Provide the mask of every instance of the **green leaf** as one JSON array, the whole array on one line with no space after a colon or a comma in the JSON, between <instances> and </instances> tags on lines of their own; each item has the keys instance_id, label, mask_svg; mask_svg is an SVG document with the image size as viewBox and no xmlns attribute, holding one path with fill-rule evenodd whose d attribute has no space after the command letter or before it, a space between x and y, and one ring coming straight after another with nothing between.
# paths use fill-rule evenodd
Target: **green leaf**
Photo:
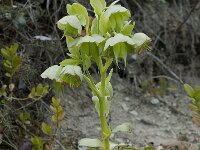
<instances>
[{"instance_id":1,"label":"green leaf","mask_svg":"<svg viewBox=\"0 0 200 150\"><path fill-rule=\"evenodd\" d=\"M99 100L97 96L93 96L92 99L93 102L95 106L95 108L99 116L100 116L100 113L99 108L100 110Z\"/></svg>"},{"instance_id":2,"label":"green leaf","mask_svg":"<svg viewBox=\"0 0 200 150\"><path fill-rule=\"evenodd\" d=\"M189 97L193 97L194 91L192 87L188 84L184 84L184 89L188 95Z\"/></svg>"},{"instance_id":3,"label":"green leaf","mask_svg":"<svg viewBox=\"0 0 200 150\"><path fill-rule=\"evenodd\" d=\"M74 87L74 86L76 87L80 85L82 81L83 77L83 76L82 72L81 67L72 65L67 65L62 69L61 74L60 76L61 80L70 85L70 87Z\"/></svg>"},{"instance_id":4,"label":"green leaf","mask_svg":"<svg viewBox=\"0 0 200 150\"><path fill-rule=\"evenodd\" d=\"M53 97L52 98L52 104L55 108L56 107L60 106L60 99Z\"/></svg>"},{"instance_id":5,"label":"green leaf","mask_svg":"<svg viewBox=\"0 0 200 150\"><path fill-rule=\"evenodd\" d=\"M192 93L192 98L194 98L196 102L199 102L200 100L200 87L196 87L198 88L195 88L193 95ZM200 106L199 105L199 107L200 107Z\"/></svg>"},{"instance_id":6,"label":"green leaf","mask_svg":"<svg viewBox=\"0 0 200 150\"><path fill-rule=\"evenodd\" d=\"M51 116L53 117L51 118L53 123L57 123L56 124L61 121L62 121L62 120L64 117L64 111L62 107L61 106L57 107L53 107L52 104L50 107L55 114Z\"/></svg>"},{"instance_id":7,"label":"green leaf","mask_svg":"<svg viewBox=\"0 0 200 150\"><path fill-rule=\"evenodd\" d=\"M78 142L79 146L90 147L95 147L93 148L102 147L103 144L102 143L99 139L95 139L85 138L83 139L82 139Z\"/></svg>"},{"instance_id":8,"label":"green leaf","mask_svg":"<svg viewBox=\"0 0 200 150\"><path fill-rule=\"evenodd\" d=\"M42 84L38 84L36 88L36 92L37 96L41 96L43 93L44 89Z\"/></svg>"},{"instance_id":9,"label":"green leaf","mask_svg":"<svg viewBox=\"0 0 200 150\"><path fill-rule=\"evenodd\" d=\"M5 59L9 59L10 58L9 51L5 48L6 49L1 49L1 53L2 55Z\"/></svg>"},{"instance_id":10,"label":"green leaf","mask_svg":"<svg viewBox=\"0 0 200 150\"><path fill-rule=\"evenodd\" d=\"M73 16L66 16L59 20L57 23L58 28L65 31L65 34L69 34L76 35L76 32L80 34L82 29L81 24L79 20L76 16L72 15Z\"/></svg>"},{"instance_id":11,"label":"green leaf","mask_svg":"<svg viewBox=\"0 0 200 150\"><path fill-rule=\"evenodd\" d=\"M106 79L106 84L109 84L110 81L113 73L113 68L112 68L109 73L108 77Z\"/></svg>"},{"instance_id":12,"label":"green leaf","mask_svg":"<svg viewBox=\"0 0 200 150\"><path fill-rule=\"evenodd\" d=\"M42 123L42 127L41 128L44 134L48 135L49 137L52 133L52 129L48 124L44 123Z\"/></svg>"},{"instance_id":13,"label":"green leaf","mask_svg":"<svg viewBox=\"0 0 200 150\"><path fill-rule=\"evenodd\" d=\"M32 150L43 150L43 145L44 143L40 137L34 137L30 139L32 140L31 141L33 145Z\"/></svg>"},{"instance_id":14,"label":"green leaf","mask_svg":"<svg viewBox=\"0 0 200 150\"><path fill-rule=\"evenodd\" d=\"M100 16L102 12L105 8L106 7L106 3L105 0L90 0L90 3L94 10L98 17L99 16Z\"/></svg>"},{"instance_id":15,"label":"green leaf","mask_svg":"<svg viewBox=\"0 0 200 150\"><path fill-rule=\"evenodd\" d=\"M131 124L129 123L124 123L120 125L119 125L112 130L112 133L121 132L131 132L133 128Z\"/></svg>"},{"instance_id":16,"label":"green leaf","mask_svg":"<svg viewBox=\"0 0 200 150\"><path fill-rule=\"evenodd\" d=\"M105 86L105 96L110 97L114 96L113 95L113 90L112 86L110 82L107 82ZM96 84L96 86L98 89L99 90L100 90L101 84L101 82L100 82Z\"/></svg>"},{"instance_id":17,"label":"green leaf","mask_svg":"<svg viewBox=\"0 0 200 150\"><path fill-rule=\"evenodd\" d=\"M61 66L55 65L53 66L52 66L45 70L41 75L42 78L48 78L52 80L54 80L54 79L59 82L61 82L60 77L61 72L63 68Z\"/></svg>"}]
</instances>

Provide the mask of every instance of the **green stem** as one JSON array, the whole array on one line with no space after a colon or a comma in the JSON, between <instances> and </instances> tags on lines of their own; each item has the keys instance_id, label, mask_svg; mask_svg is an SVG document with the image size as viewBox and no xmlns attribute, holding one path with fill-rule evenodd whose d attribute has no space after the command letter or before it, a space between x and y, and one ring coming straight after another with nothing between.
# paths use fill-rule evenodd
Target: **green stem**
<instances>
[{"instance_id":1,"label":"green stem","mask_svg":"<svg viewBox=\"0 0 200 150\"><path fill-rule=\"evenodd\" d=\"M100 64L101 81L101 85L100 90L101 96L99 97L100 111L99 109L100 113L101 126L102 130L102 135L104 146L104 150L110 150L110 145L109 140L110 136L110 132L106 117L105 110L105 88L106 84L105 86L106 76L106 71L107 69L104 70L103 67L102 60Z\"/></svg>"}]
</instances>

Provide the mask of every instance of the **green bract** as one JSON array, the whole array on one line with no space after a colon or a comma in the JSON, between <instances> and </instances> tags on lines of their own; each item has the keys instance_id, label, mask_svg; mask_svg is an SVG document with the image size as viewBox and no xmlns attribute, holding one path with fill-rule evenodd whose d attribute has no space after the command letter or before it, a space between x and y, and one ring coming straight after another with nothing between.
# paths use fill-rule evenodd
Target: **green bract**
<instances>
[{"instance_id":1,"label":"green bract","mask_svg":"<svg viewBox=\"0 0 200 150\"><path fill-rule=\"evenodd\" d=\"M107 117L109 113L111 104L111 100L113 96L113 89L110 81L111 79L113 70L111 69L109 74L107 77L107 73L114 58L117 64L119 58L123 59L126 66L126 61L128 53L132 53L141 52L148 47L150 40L148 36L143 33L137 33L133 34L135 23L129 20L131 16L130 11L124 7L116 4L119 0L113 2L110 6L106 6L105 0L90 0L90 3L94 10L95 14L95 18L88 17L87 9L83 6L81 4L75 3L71 5L67 5L67 11L68 15L59 20L57 24L59 29L63 30L63 35L66 39L67 46L69 51L68 58L60 62L60 66L56 65L52 66L42 73L41 77L55 80L58 82L65 83L73 87L79 86L84 78L88 84L93 94L92 100L94 104L101 121L102 135L101 140L97 139L92 139L86 138L79 141L79 146L98 147L103 150L110 150L120 145L112 143L109 139L112 133L119 132L130 132L132 128L130 123L126 123L118 126L112 130L111 129L107 122ZM94 80L89 69L94 62L98 68L98 73L101 79L98 82ZM61 113L60 116L63 117L63 110L59 108ZM55 122L59 121L54 117L51 119ZM51 107L54 112L54 107Z\"/></svg>"}]
</instances>

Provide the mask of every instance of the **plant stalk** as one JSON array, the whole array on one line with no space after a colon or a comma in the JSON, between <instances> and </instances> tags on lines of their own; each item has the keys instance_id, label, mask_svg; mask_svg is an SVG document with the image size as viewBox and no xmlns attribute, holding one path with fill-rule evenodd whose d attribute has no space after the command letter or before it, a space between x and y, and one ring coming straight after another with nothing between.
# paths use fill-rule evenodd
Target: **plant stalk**
<instances>
[{"instance_id":1,"label":"plant stalk","mask_svg":"<svg viewBox=\"0 0 200 150\"><path fill-rule=\"evenodd\" d=\"M110 132L106 117L105 110L105 88L106 84L105 86L106 76L106 70L103 70L101 67L100 71L101 69L101 85L100 90L101 96L99 97L100 113L100 118L102 131L102 135L104 147L104 150L110 150L110 145L109 141L110 135L109 131ZM100 66L103 67L103 65Z\"/></svg>"}]
</instances>

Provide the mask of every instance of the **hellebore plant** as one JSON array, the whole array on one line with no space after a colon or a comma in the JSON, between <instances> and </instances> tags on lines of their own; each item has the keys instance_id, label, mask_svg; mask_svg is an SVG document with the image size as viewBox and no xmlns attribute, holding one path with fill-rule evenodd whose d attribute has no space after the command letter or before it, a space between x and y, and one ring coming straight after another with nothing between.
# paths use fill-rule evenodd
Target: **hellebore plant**
<instances>
[{"instance_id":1,"label":"hellebore plant","mask_svg":"<svg viewBox=\"0 0 200 150\"><path fill-rule=\"evenodd\" d=\"M113 149L119 145L110 142L110 136L116 132L120 131L125 132L130 132L132 128L129 123L125 123L116 127L112 130L107 121L107 117L109 113L111 100L113 95L113 89L110 81L112 74L112 68L109 72L109 68L114 58L118 66L118 59L122 59L126 67L126 59L128 53L136 53L141 52L145 49L148 49L148 45L150 42L150 38L146 35L142 33L137 33L133 34L134 25L129 19L131 16L130 11L120 5L116 4L119 0L114 2L109 6L107 8L105 0L90 0L90 3L94 10L95 16L94 18L89 16L86 8L79 3L75 3L71 5L67 4L67 11L68 15L59 20L57 24L58 28L64 31L63 37L65 37L69 52L68 54L70 58L62 61L59 65L55 65L50 67L42 73L41 77L51 79L61 83L67 84L71 87L78 87L81 83L83 79L85 79L93 93L92 101L93 101L97 112L100 118L102 132L102 136L101 140L97 139L92 139L86 138L79 141L79 145L83 146L99 148L103 150L108 150ZM92 63L96 63L99 71L100 79L99 83L96 84L90 73L89 69ZM107 75L108 70L109 74Z\"/></svg>"}]
</instances>

